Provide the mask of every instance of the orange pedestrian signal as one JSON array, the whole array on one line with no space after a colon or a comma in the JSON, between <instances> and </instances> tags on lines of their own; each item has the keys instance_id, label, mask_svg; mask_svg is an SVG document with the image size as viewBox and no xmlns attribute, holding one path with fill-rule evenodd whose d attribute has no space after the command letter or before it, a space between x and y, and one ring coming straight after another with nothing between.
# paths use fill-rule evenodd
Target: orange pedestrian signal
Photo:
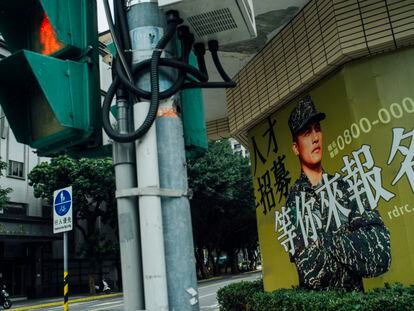
<instances>
[{"instance_id":1,"label":"orange pedestrian signal","mask_svg":"<svg viewBox=\"0 0 414 311\"><path fill-rule=\"evenodd\" d=\"M45 13L43 13L43 17L41 21L40 26L39 40L40 44L39 48L40 48L39 52L42 54L46 55L50 55L58 51L63 48L63 44L58 41L57 38L56 34L49 19Z\"/></svg>"},{"instance_id":2,"label":"orange pedestrian signal","mask_svg":"<svg viewBox=\"0 0 414 311\"><path fill-rule=\"evenodd\" d=\"M39 155L50 156L66 152L86 152L98 147L102 142L99 76L99 60L96 0L0 0L0 32L12 54L0 60L0 80L0 104L17 141L37 149Z\"/></svg>"}]
</instances>

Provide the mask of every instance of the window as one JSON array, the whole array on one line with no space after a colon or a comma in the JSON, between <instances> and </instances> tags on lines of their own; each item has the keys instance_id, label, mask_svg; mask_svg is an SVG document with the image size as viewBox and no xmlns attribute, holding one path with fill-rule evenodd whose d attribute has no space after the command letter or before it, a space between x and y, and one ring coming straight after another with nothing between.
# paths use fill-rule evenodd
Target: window
<instances>
[{"instance_id":1,"label":"window","mask_svg":"<svg viewBox=\"0 0 414 311\"><path fill-rule=\"evenodd\" d=\"M27 213L27 205L23 203L21 203L7 202L6 206L4 210L4 214L7 215L26 215Z\"/></svg>"},{"instance_id":2,"label":"window","mask_svg":"<svg viewBox=\"0 0 414 311\"><path fill-rule=\"evenodd\" d=\"M8 176L10 176L20 178L24 178L24 163L16 161L10 160L9 159L8 168Z\"/></svg>"}]
</instances>

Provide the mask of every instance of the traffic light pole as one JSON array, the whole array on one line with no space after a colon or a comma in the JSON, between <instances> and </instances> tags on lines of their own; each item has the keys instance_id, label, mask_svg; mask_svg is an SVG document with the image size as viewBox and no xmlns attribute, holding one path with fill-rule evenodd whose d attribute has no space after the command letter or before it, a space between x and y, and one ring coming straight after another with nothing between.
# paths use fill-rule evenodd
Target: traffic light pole
<instances>
[{"instance_id":1,"label":"traffic light pole","mask_svg":"<svg viewBox=\"0 0 414 311\"><path fill-rule=\"evenodd\" d=\"M140 215L141 225L145 296L147 310L162 310L166 309L183 311L190 310L199 310L192 232L191 217L188 196L188 187L182 122L177 109L177 103L178 93L174 97L160 103L156 125L140 140L136 142L137 156L138 184L139 188L152 187L160 188L162 215L158 213L158 203L160 195L157 199L148 195L140 196ZM137 0L128 10L128 21L131 37L134 63L150 58L155 45L163 33L162 28L166 16L160 11L156 0ZM165 70L160 70L160 90L167 88L172 84L171 73L165 74ZM141 103L136 103L135 122L139 125L138 118L146 115L147 108ZM145 75L140 81L136 81L139 87L149 89L149 76ZM163 189L173 190L177 195L171 196L163 195ZM164 292L163 270L166 264L166 281L167 287ZM172 56L176 53L167 49L163 53ZM149 222L145 222L145 212L149 213ZM164 303L167 292L168 287L168 302ZM153 279L158 268L158 279ZM149 266L153 273L147 273ZM155 160L154 168L150 163ZM147 248L143 243L150 243ZM157 282L159 288L154 288ZM148 224L154 227L149 229ZM157 183L159 172L159 185ZM159 251L157 255L153 250ZM151 231L153 235L147 235ZM148 201L151 197L152 203Z\"/></svg>"},{"instance_id":2,"label":"traffic light pole","mask_svg":"<svg viewBox=\"0 0 414 311\"><path fill-rule=\"evenodd\" d=\"M144 310L145 307L142 274L141 241L139 227L138 203L136 197L122 197L117 199L117 206L121 263L123 292L124 296L124 311ZM121 143L113 142L113 161L115 170L116 188L118 190L128 189L136 187L136 180L134 160L134 147L132 143ZM125 99L117 98L118 118L117 116L120 133L128 133L128 114L127 103Z\"/></svg>"}]
</instances>

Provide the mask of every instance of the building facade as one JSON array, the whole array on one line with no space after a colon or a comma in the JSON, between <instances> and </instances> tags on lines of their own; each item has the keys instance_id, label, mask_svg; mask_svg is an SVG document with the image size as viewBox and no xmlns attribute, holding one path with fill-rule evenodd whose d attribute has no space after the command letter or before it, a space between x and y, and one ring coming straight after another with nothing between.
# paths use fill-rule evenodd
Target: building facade
<instances>
[{"instance_id":1,"label":"building facade","mask_svg":"<svg viewBox=\"0 0 414 311\"><path fill-rule=\"evenodd\" d=\"M409 0L311 0L263 47L235 77L239 87L227 91L228 127L231 134L250 149L256 201L259 237L263 259L264 286L267 291L295 286L328 286L332 275L347 274L336 267L343 265L351 269L366 290L396 282L408 285L414 282L412 235L414 182L413 159L413 133L414 93L410 82L414 76L414 2ZM320 181L312 183L308 159L298 139L306 136L311 137L315 162L313 167L323 168ZM375 243L371 246L367 239L360 236L349 245L343 232L356 235L361 230L384 230L388 232L383 243ZM352 228L356 214L367 222ZM375 257L388 258L383 267L375 261ZM366 263L370 273L357 266L362 262ZM317 261L319 254L325 254L329 260ZM358 244L358 252L345 252ZM378 220L376 224L369 220L370 214ZM356 289L348 283L342 287ZM309 281L309 276L316 276L314 280Z\"/></svg>"}]
</instances>

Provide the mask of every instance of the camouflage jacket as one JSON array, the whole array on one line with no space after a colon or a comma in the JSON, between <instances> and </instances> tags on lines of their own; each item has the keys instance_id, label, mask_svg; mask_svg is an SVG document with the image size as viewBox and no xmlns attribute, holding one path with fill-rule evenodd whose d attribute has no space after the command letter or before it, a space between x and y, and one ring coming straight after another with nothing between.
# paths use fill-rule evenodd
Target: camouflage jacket
<instances>
[{"instance_id":1,"label":"camouflage jacket","mask_svg":"<svg viewBox=\"0 0 414 311\"><path fill-rule=\"evenodd\" d=\"M389 233L377 211L371 210L366 198L362 199L364 212L361 213L362 207L358 207L356 200L352 199L348 184L338 175L333 188L335 192L335 200L328 203L329 192L322 182L315 186L311 185L306 175L302 173L290 190L286 205L290 210L292 222L295 226L294 253L291 257L297 268L299 276L299 285L304 288L313 289L341 288L348 290L363 290L362 277L372 277L377 276L387 271L391 262ZM308 204L308 209L304 209L300 199L313 204ZM323 174L328 180L332 180L333 176Z\"/></svg>"}]
</instances>

